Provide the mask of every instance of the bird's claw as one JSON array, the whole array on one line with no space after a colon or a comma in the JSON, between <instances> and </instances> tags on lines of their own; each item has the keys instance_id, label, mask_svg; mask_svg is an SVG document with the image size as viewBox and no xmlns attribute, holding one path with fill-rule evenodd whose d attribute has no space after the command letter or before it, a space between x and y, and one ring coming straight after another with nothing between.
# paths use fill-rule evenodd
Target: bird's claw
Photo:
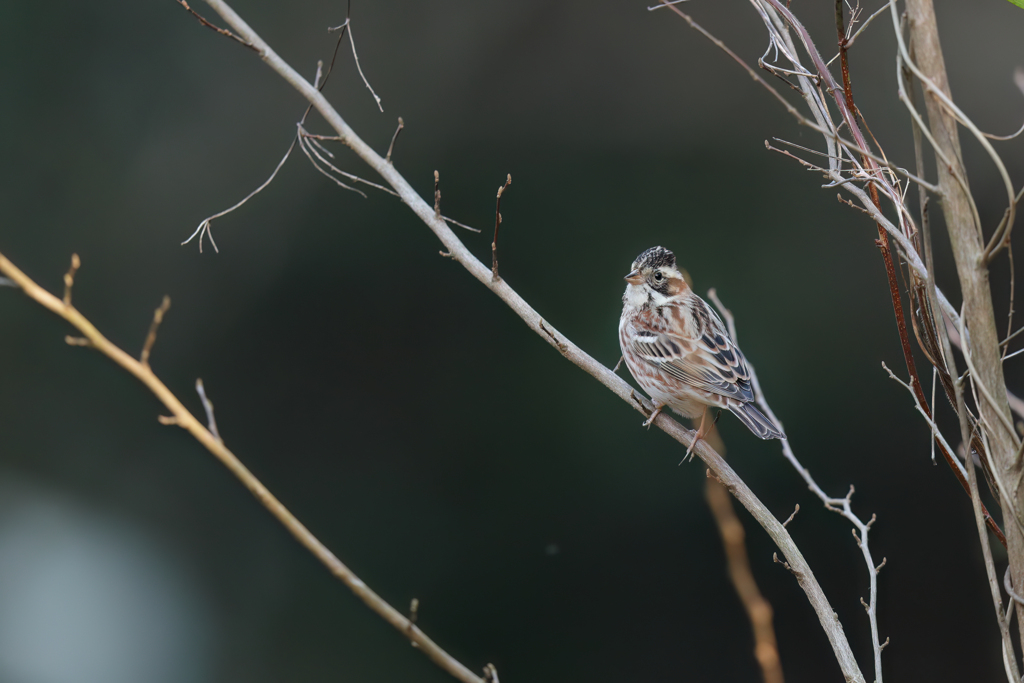
<instances>
[{"instance_id":1,"label":"bird's claw","mask_svg":"<svg viewBox=\"0 0 1024 683\"><path fill-rule=\"evenodd\" d=\"M648 419L641 425L649 429L653 423L664 407L663 405L661 406L656 406L655 410L651 414Z\"/></svg>"}]
</instances>

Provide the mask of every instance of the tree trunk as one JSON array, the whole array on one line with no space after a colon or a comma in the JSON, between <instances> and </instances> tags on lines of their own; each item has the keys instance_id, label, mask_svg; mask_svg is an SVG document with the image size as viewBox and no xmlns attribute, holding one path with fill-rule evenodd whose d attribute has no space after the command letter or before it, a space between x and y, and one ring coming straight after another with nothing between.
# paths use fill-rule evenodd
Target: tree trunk
<instances>
[{"instance_id":1,"label":"tree trunk","mask_svg":"<svg viewBox=\"0 0 1024 683\"><path fill-rule=\"evenodd\" d=\"M1020 493L1011 486L1016 480L1014 464L1016 449L1014 438L1002 425L1012 418L1008 403L990 287L988 267L982 257L985 246L980 226L976 226L968 197L956 178L957 173L967 183L962 160L956 120L946 110L936 95L925 89L924 96L931 130L942 152L951 163L952 169L936 157L939 186L944 195L941 205L954 254L970 337L969 351L977 373L975 380L987 387L996 405L979 396L979 411L988 428L986 432L992 468L996 470L1009 486L1016 510L1024 509ZM907 0L910 36L919 70L949 97L950 92L932 0ZM1004 527L1014 587L1024 585L1024 539L1006 501L1001 501ZM1017 604L1018 624L1024 616L1024 606ZM1024 645L1024 629L1018 630Z\"/></svg>"}]
</instances>

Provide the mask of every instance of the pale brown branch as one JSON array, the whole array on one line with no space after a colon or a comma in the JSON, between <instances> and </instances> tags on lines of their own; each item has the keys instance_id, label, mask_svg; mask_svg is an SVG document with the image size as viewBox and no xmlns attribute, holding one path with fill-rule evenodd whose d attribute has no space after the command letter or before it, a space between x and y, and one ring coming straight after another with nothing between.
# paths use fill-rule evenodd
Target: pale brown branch
<instances>
[{"instance_id":1,"label":"pale brown branch","mask_svg":"<svg viewBox=\"0 0 1024 683\"><path fill-rule=\"evenodd\" d=\"M371 609L400 631L422 651L446 670L464 683L483 683L481 679L455 660L403 615L380 597L363 582L306 528L244 465L224 444L217 435L202 424L146 365L132 357L110 341L80 312L38 285L0 253L0 273L12 280L33 300L65 320L84 335L85 343L102 353L139 380L161 401L172 415L159 417L161 424L175 424L185 429L224 465L293 536ZM197 390L201 390L201 383L197 382Z\"/></svg>"}]
</instances>

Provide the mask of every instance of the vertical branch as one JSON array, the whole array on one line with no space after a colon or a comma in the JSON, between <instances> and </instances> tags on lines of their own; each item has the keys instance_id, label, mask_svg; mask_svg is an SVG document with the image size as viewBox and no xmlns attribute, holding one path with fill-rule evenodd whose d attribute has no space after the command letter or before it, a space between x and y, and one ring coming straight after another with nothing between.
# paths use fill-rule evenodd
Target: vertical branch
<instances>
[{"instance_id":1,"label":"vertical branch","mask_svg":"<svg viewBox=\"0 0 1024 683\"><path fill-rule=\"evenodd\" d=\"M882 254L899 335L906 365L910 376L910 383L922 404L928 405L924 398L923 389L911 348L902 301L894 264L894 249L883 226L876 222L879 237L876 243ZM848 45L843 17L843 0L836 0L835 6L839 53L841 61L844 100L850 116L849 121L855 121L858 113L853 97L848 62ZM866 185L872 201L877 209L882 210L876 184L872 182ZM862 163L867 169L873 166L872 160L866 155L862 155Z\"/></svg>"},{"instance_id":2,"label":"vertical branch","mask_svg":"<svg viewBox=\"0 0 1024 683\"><path fill-rule=\"evenodd\" d=\"M970 326L970 354L979 374L972 379L980 386L984 386L996 401L981 401L979 405L982 420L993 427L986 430L991 467L1007 481L1017 481L1014 462L1017 445L1017 435L998 426L1011 418L1000 355L999 342L982 237L974 220L970 197L966 188L966 172L963 166L956 119L945 106L939 94L926 88L924 95L932 136L948 163L937 165L939 185L943 193L941 204L954 254L966 317ZM907 0L910 34L918 69L949 99L950 91L932 0ZM1024 585L1024 538L1017 522L1004 523L1013 585ZM1024 501L1018 489L1009 493L1016 500L1004 502L1004 513L1010 517L1010 504L1019 511ZM1024 606L1017 604L1018 624L1024 617ZM1024 629L1018 630L1024 645ZM962 402L958 400L958 410L963 411ZM963 187L957 177L964 180ZM894 27L898 29L895 15Z\"/></svg>"}]
</instances>

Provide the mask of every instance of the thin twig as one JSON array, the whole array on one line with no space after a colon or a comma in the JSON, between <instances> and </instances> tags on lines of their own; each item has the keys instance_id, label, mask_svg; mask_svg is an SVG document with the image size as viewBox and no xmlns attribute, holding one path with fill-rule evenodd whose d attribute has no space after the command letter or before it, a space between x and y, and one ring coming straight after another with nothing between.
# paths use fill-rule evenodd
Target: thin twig
<instances>
[{"instance_id":1,"label":"thin twig","mask_svg":"<svg viewBox=\"0 0 1024 683\"><path fill-rule=\"evenodd\" d=\"M788 524L793 521L795 517L800 510L799 504L796 504L794 510L784 523L783 521L783 526L788 527Z\"/></svg>"},{"instance_id":2,"label":"thin twig","mask_svg":"<svg viewBox=\"0 0 1024 683\"><path fill-rule=\"evenodd\" d=\"M434 170L434 208L435 216L439 219L441 219L441 207L440 209L441 193L439 187L439 170Z\"/></svg>"},{"instance_id":3,"label":"thin twig","mask_svg":"<svg viewBox=\"0 0 1024 683\"><path fill-rule=\"evenodd\" d=\"M442 215L440 218L446 222L457 226L464 229L478 234L482 232L481 229L470 227L472 226L467 225L448 217Z\"/></svg>"},{"instance_id":4,"label":"thin twig","mask_svg":"<svg viewBox=\"0 0 1024 683\"><path fill-rule=\"evenodd\" d=\"M847 41L845 46L847 50L851 48L856 40L860 35L874 19L888 8L889 4L895 2L895 0L890 0L887 3L873 13Z\"/></svg>"},{"instance_id":5,"label":"thin twig","mask_svg":"<svg viewBox=\"0 0 1024 683\"><path fill-rule=\"evenodd\" d=\"M254 46L230 31L219 27L213 24L200 15L191 8L186 0L176 0L182 6L200 22L200 24L224 36L234 40L246 47L254 51L259 52Z\"/></svg>"},{"instance_id":6,"label":"thin twig","mask_svg":"<svg viewBox=\"0 0 1024 683\"><path fill-rule=\"evenodd\" d=\"M203 236L207 236L216 253L220 252L213 238L211 225L213 220L229 214L242 206L268 186L274 179L290 155L295 145L297 138L293 138L287 150L270 176L259 186L240 201L231 207L204 219L199 225L193 234L181 243L182 247L198 236L199 250L202 254Z\"/></svg>"},{"instance_id":7,"label":"thin twig","mask_svg":"<svg viewBox=\"0 0 1024 683\"><path fill-rule=\"evenodd\" d=\"M402 117L398 117L398 125L392 138L386 155L385 160L387 163L391 163L392 155L394 147L399 135L404 128L404 122Z\"/></svg>"},{"instance_id":8,"label":"thin twig","mask_svg":"<svg viewBox=\"0 0 1024 683\"><path fill-rule=\"evenodd\" d=\"M203 382L201 378L197 378L195 385L196 390L199 395L207 417L207 429L219 442L223 442L218 430L214 414L214 407L212 401L209 400L206 394Z\"/></svg>"},{"instance_id":9,"label":"thin twig","mask_svg":"<svg viewBox=\"0 0 1024 683\"><path fill-rule=\"evenodd\" d=\"M72 299L72 290L74 283L74 278L77 271L80 267L81 263L80 259L77 253L73 253L71 257L70 267L63 277L64 289L63 304L67 307L71 307Z\"/></svg>"},{"instance_id":10,"label":"thin twig","mask_svg":"<svg viewBox=\"0 0 1024 683\"><path fill-rule=\"evenodd\" d=\"M359 74L365 85L373 97L381 113L383 113L383 108L381 102L381 98L376 94L362 70L354 42L353 32L350 17L347 17L344 23L338 26L328 29L332 31L342 30L347 28L350 43L356 66Z\"/></svg>"},{"instance_id":11,"label":"thin twig","mask_svg":"<svg viewBox=\"0 0 1024 683\"><path fill-rule=\"evenodd\" d=\"M338 180L330 172L340 175L356 183L362 184L384 192L393 196L399 196L392 189L343 170L337 167L324 156L332 158L335 156L319 143L319 139L334 139L310 134L299 124L298 133L300 140L300 147L317 170L343 188L353 191L366 198L365 193ZM322 168L320 164L327 167L328 171Z\"/></svg>"},{"instance_id":12,"label":"thin twig","mask_svg":"<svg viewBox=\"0 0 1024 683\"><path fill-rule=\"evenodd\" d=\"M155 309L152 321L140 355L140 363L145 367L149 368L149 360L152 349L157 337L157 333L160 325L171 304L171 300L169 296L165 295L160 306Z\"/></svg>"},{"instance_id":13,"label":"thin twig","mask_svg":"<svg viewBox=\"0 0 1024 683\"><path fill-rule=\"evenodd\" d=\"M499 229L503 219L500 210L501 200L504 192L510 185L512 181L510 173L508 174L506 182L497 189L494 236L491 247L492 249L492 281L496 282L500 279L498 271L497 244Z\"/></svg>"}]
</instances>

